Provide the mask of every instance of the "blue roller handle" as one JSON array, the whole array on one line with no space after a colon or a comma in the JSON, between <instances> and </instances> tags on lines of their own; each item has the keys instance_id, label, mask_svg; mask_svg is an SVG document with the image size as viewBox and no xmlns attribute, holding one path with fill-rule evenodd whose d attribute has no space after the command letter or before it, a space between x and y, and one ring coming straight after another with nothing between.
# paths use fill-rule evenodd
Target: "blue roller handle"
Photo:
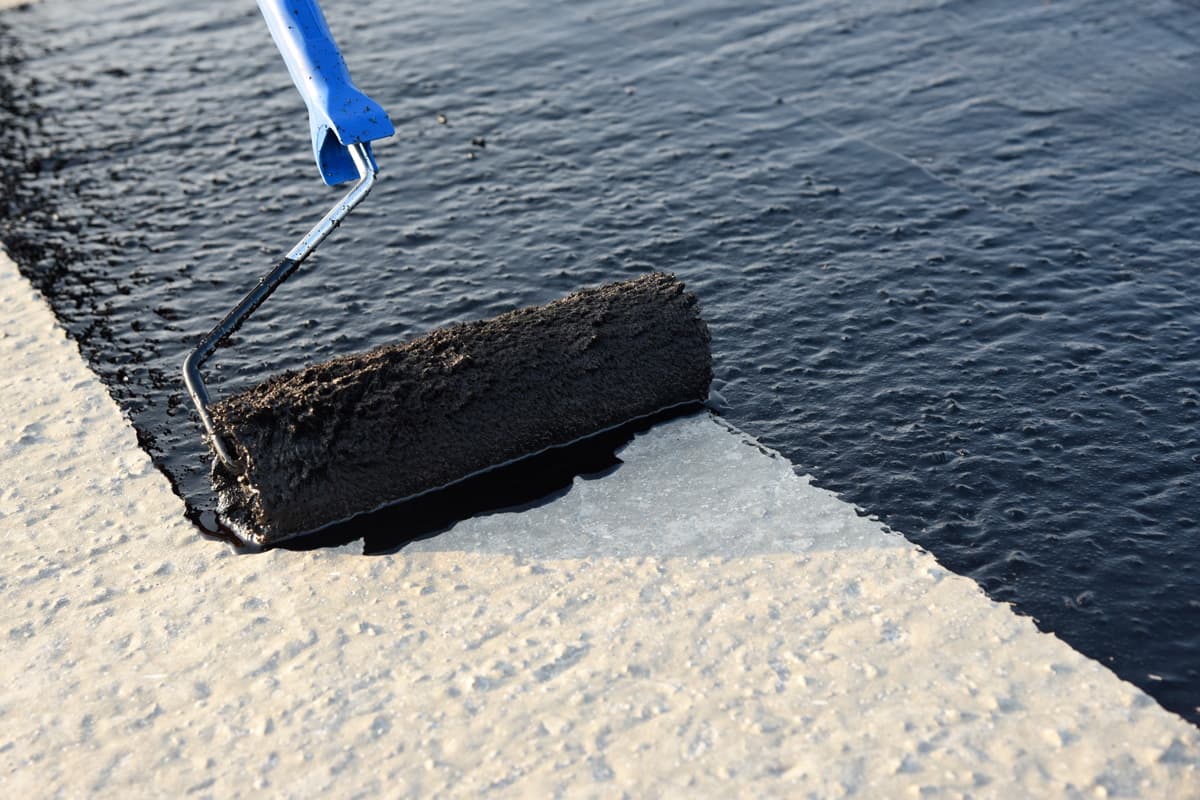
<instances>
[{"instance_id":1,"label":"blue roller handle","mask_svg":"<svg viewBox=\"0 0 1200 800\"><path fill-rule=\"evenodd\" d=\"M273 38L308 109L314 156L326 184L333 185L361 178L348 151L348 145L368 142L393 135L394 127L385 111L353 84L344 60L334 40L321 10L315 0L257 0Z\"/></svg>"}]
</instances>

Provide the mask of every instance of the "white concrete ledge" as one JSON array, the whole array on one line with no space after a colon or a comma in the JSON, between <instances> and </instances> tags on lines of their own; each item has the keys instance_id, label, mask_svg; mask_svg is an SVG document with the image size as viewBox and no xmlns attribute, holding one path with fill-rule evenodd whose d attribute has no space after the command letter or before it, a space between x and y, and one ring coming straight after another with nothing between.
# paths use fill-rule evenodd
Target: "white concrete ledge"
<instances>
[{"instance_id":1,"label":"white concrete ledge","mask_svg":"<svg viewBox=\"0 0 1200 800\"><path fill-rule=\"evenodd\" d=\"M265 788L275 796L575 795L761 796L1196 797L1200 783L1200 732L1009 609L988 601L974 585L794 474L787 462L706 417L677 421L641 437L624 452L625 466L538 509L475 519L391 557L362 557L343 550L242 556L198 536L182 517L183 505L137 445L132 430L27 282L0 257L0 535L0 637L0 790L6 796L231 796Z\"/></svg>"}]
</instances>

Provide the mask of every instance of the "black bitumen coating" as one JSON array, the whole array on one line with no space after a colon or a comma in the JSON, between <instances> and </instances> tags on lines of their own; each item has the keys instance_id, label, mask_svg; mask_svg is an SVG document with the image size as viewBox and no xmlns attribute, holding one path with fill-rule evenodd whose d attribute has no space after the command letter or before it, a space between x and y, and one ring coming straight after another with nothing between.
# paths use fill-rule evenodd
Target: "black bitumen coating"
<instances>
[{"instance_id":1,"label":"black bitumen coating","mask_svg":"<svg viewBox=\"0 0 1200 800\"><path fill-rule=\"evenodd\" d=\"M542 306L522 308L491 319L445 327L415 340L342 357L279 376L212 406L218 431L232 447L245 470L237 477L220 468L213 474L223 501L222 514L244 539L261 544L274 543L462 479L470 475L673 406L706 400L712 376L709 333L696 299L673 275L657 273L580 292Z\"/></svg>"},{"instance_id":2,"label":"black bitumen coating","mask_svg":"<svg viewBox=\"0 0 1200 800\"><path fill-rule=\"evenodd\" d=\"M375 151L383 173L371 197L205 369L213 397L226 397L296 365L333 358L655 269L674 269L703 300L724 416L828 488L928 549L943 563L1195 723L1200 721L1200 635L1194 621L1200 589L1200 283L1195 154L1200 148L1200 4L1088 0L1024 3L858 3L443 2L411 5L399 16L392 0L361 0L325 9L361 87L392 112L400 133ZM240 0L181 3L162 0L44 0L0 17L0 241L54 311L204 531L214 531L210 457L179 373L179 362L233 303L341 195L314 174L304 110L252 5ZM369 526L399 537L415 526L394 506Z\"/></svg>"}]
</instances>

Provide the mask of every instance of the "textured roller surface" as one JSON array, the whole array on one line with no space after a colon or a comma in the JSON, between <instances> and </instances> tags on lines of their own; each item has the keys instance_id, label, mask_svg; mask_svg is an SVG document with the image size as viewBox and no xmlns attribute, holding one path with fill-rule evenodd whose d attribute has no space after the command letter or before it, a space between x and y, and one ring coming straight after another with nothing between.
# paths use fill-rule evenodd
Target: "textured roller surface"
<instances>
[{"instance_id":1,"label":"textured roller surface","mask_svg":"<svg viewBox=\"0 0 1200 800\"><path fill-rule=\"evenodd\" d=\"M696 300L673 275L658 273L583 291L543 306L522 308L491 319L448 327L411 341L343 357L273 378L213 406L214 421L245 469L236 477L217 469L215 479L223 501L223 515L243 538L263 545L299 535L533 453L669 407L706 399L711 379L710 337Z\"/></svg>"}]
</instances>

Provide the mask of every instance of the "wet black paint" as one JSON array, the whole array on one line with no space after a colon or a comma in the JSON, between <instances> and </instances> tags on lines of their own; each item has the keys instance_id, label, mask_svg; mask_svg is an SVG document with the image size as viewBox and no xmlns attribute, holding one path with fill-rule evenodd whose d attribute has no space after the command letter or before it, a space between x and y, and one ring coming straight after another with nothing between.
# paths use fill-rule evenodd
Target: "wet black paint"
<instances>
[{"instance_id":1,"label":"wet black paint","mask_svg":"<svg viewBox=\"0 0 1200 800\"><path fill-rule=\"evenodd\" d=\"M1176 2L834 2L649 4L572 2L551 7L447 2L397 13L392 2L329 3L325 7L358 82L393 112L399 135L376 149L382 173L375 193L213 361L210 382L217 398L281 370L657 268L676 271L701 298L713 332L717 386L729 403L728 417L816 476L1066 640L1195 721L1200 703L1200 489L1200 311L1194 210L1200 206L1199 8ZM177 375L184 352L336 199L310 164L304 113L252 5L44 1L19 19L24 64L6 64L2 156L5 213L0 236L136 423L142 442L196 509L205 506L208 462Z\"/></svg>"}]
</instances>

